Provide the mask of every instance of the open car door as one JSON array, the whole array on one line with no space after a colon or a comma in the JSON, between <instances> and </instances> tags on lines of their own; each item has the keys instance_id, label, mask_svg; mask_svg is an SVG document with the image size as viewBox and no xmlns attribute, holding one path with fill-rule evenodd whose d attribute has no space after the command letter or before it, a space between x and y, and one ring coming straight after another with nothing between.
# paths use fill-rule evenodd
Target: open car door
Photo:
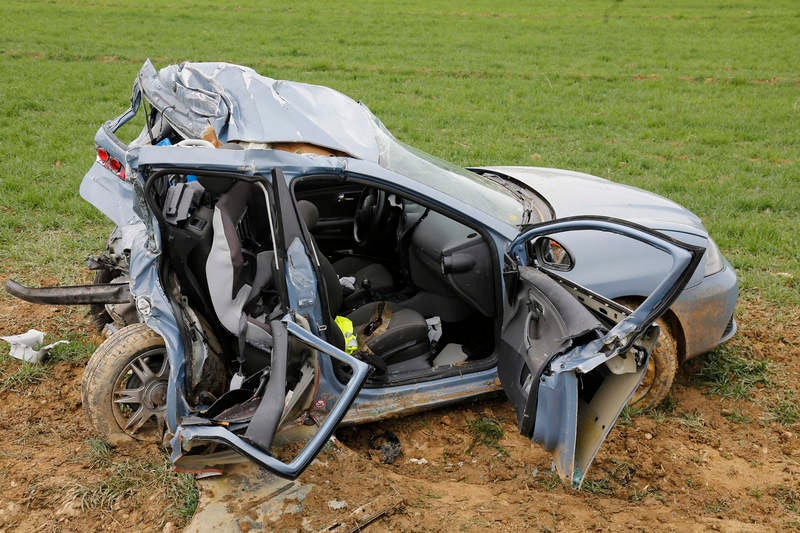
<instances>
[{"instance_id":1,"label":"open car door","mask_svg":"<svg viewBox=\"0 0 800 533\"><path fill-rule=\"evenodd\" d=\"M267 197L267 206L274 245L274 275L286 312L268 323L271 336L270 364L253 396L234 403L234 407L217 408L213 405L199 416L185 417L178 427L172 440L172 459L177 469L196 472L214 470L215 466L240 461L241 455L284 478L295 479L308 466L331 436L363 385L369 369L368 365L333 346L314 333L320 330L322 312L315 266L315 251L309 247L282 172L276 169L272 171L272 186L269 191L263 184L257 183ZM319 379L318 357L321 352L351 368L351 376L341 395L327 403L334 404L322 419L319 413L312 416L309 412ZM304 446L290 461L277 457L273 445L282 430L308 437ZM227 395L236 396L239 391L233 385ZM214 444L221 444L226 447L220 452Z\"/></svg>"},{"instance_id":2,"label":"open car door","mask_svg":"<svg viewBox=\"0 0 800 533\"><path fill-rule=\"evenodd\" d=\"M498 374L505 391L515 407L519 431L555 454L555 467L561 477L579 489L587 470L626 403L641 382L658 336L658 327L652 323L666 311L685 286L701 259L704 249L688 245L639 225L615 219L596 217L572 217L528 227L508 246L504 276L506 286ZM672 258L672 269L646 300L633 312L554 273L569 270L573 260L553 237L564 232L587 230L614 233L643 242L664 252Z\"/></svg>"}]
</instances>

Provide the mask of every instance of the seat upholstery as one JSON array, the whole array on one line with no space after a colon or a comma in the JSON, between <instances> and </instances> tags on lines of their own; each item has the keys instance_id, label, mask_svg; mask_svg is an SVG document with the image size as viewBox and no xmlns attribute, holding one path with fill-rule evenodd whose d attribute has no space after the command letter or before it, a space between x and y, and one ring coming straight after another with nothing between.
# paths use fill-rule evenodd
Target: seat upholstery
<instances>
[{"instance_id":1,"label":"seat upholstery","mask_svg":"<svg viewBox=\"0 0 800 533\"><path fill-rule=\"evenodd\" d=\"M258 251L254 266L245 260L241 238L239 234L238 225L246 214L249 202L257 195L267 195L262 188L251 183L240 181L219 197L214 209L212 224L213 231L212 244L206 263L206 273L210 298L217 317L224 328L238 336L244 335L246 341L262 349L267 349L273 345L269 325L247 314L246 307L258 297L263 289L272 283L274 252L269 250Z\"/></svg>"},{"instance_id":2,"label":"seat upholstery","mask_svg":"<svg viewBox=\"0 0 800 533\"><path fill-rule=\"evenodd\" d=\"M362 347L377 355L388 364L405 361L414 357L428 353L430 347L428 337L428 328L425 319L417 312L390 302L372 302L360 307L347 316L353 322L357 337ZM380 312L381 305L388 307L389 313L383 312L384 321L388 314L388 320L382 324L383 328L378 334L366 335L365 329L377 316Z\"/></svg>"},{"instance_id":3,"label":"seat upholstery","mask_svg":"<svg viewBox=\"0 0 800 533\"><path fill-rule=\"evenodd\" d=\"M371 262L366 259L354 256L348 256L334 262L332 266L340 278L347 277L355 278L354 286L355 290L345 298L345 303L352 302L360 302L370 293L380 294L393 288L394 284L393 277L386 267L378 263Z\"/></svg>"}]
</instances>

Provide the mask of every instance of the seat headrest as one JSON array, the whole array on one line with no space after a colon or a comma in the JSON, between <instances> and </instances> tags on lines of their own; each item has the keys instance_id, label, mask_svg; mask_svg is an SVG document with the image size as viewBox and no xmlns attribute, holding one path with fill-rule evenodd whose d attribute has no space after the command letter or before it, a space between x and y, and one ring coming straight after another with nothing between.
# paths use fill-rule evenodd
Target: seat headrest
<instances>
[{"instance_id":1,"label":"seat headrest","mask_svg":"<svg viewBox=\"0 0 800 533\"><path fill-rule=\"evenodd\" d=\"M299 200L296 205L299 213L309 231L313 231L315 228L319 219L319 210L315 204L307 200Z\"/></svg>"}]
</instances>

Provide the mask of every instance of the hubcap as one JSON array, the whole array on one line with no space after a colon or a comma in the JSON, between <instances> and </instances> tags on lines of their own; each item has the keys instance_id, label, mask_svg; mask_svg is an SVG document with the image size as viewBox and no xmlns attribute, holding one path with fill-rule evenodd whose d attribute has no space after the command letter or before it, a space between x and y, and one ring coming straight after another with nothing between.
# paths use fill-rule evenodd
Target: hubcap
<instances>
[{"instance_id":1,"label":"hubcap","mask_svg":"<svg viewBox=\"0 0 800 533\"><path fill-rule=\"evenodd\" d=\"M160 439L166 428L166 402L169 367L164 348L154 348L140 354L127 365L115 383L112 410L119 427L127 434L139 440Z\"/></svg>"}]
</instances>

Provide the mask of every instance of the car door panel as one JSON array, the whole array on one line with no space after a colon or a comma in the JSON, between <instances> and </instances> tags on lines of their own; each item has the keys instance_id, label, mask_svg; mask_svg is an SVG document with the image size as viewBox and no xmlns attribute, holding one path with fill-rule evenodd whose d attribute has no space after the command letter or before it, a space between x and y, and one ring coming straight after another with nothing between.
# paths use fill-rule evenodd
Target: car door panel
<instances>
[{"instance_id":1,"label":"car door panel","mask_svg":"<svg viewBox=\"0 0 800 533\"><path fill-rule=\"evenodd\" d=\"M685 244L635 224L612 219L596 217L576 217L544 223L528 228L509 246L505 277L507 294L502 330L502 347L498 363L498 375L517 412L519 430L555 454L558 474L577 488L581 486L586 472L617 418L644 376L648 360L658 338L658 328L653 323L669 306L687 283L702 257L703 249ZM648 244L669 253L674 263L665 278L635 312L620 314L618 306L603 307L604 298L547 271L535 258L530 243L563 231L594 230L619 234Z\"/></svg>"},{"instance_id":2,"label":"car door panel","mask_svg":"<svg viewBox=\"0 0 800 533\"><path fill-rule=\"evenodd\" d=\"M594 339L601 337L602 324L568 292L549 276L531 267L519 267L520 287L511 304L507 306L501 335L504 345L504 359L515 357L527 361L527 365L498 365L498 373L508 396L515 405L525 406L518 410L518 424L522 434L531 434L536 416L536 393L531 394L531 388L555 355L563 353L587 336Z\"/></svg>"}]
</instances>

